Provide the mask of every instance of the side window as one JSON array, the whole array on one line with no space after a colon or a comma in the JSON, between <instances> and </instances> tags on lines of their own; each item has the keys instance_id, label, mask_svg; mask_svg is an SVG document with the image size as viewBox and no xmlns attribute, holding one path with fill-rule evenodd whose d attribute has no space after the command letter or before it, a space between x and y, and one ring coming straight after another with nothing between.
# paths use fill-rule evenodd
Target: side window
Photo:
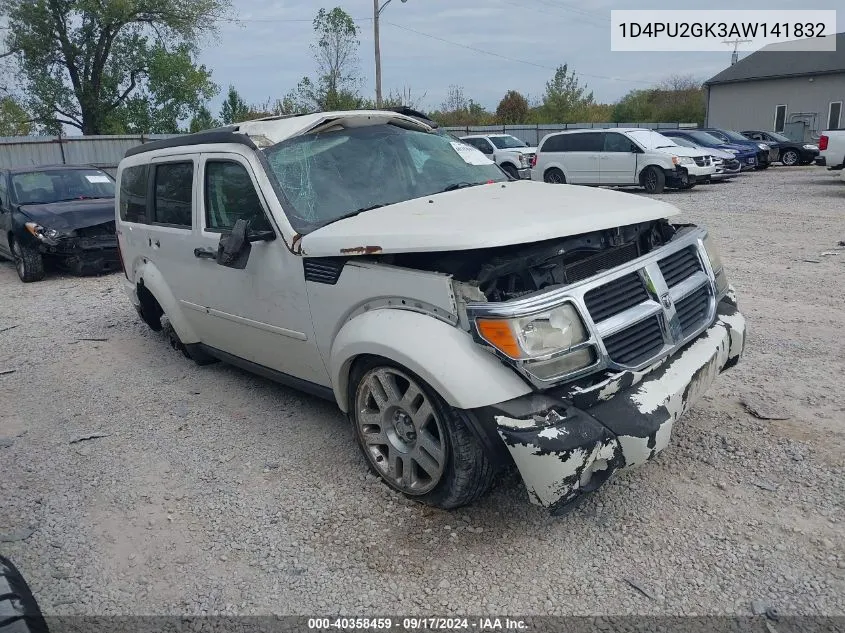
<instances>
[{"instance_id":1,"label":"side window","mask_svg":"<svg viewBox=\"0 0 845 633\"><path fill-rule=\"evenodd\" d=\"M179 162L177 163L167 163L155 165L155 201L153 213L153 222L190 228L192 224L192 210L193 162Z\"/></svg>"},{"instance_id":2,"label":"side window","mask_svg":"<svg viewBox=\"0 0 845 633\"><path fill-rule=\"evenodd\" d=\"M603 150L603 133L593 132L571 134L571 146L568 151L591 152L599 152Z\"/></svg>"},{"instance_id":3,"label":"side window","mask_svg":"<svg viewBox=\"0 0 845 633\"><path fill-rule=\"evenodd\" d=\"M548 136L540 151L547 152L562 152L569 151L569 144L568 140L573 135L563 134Z\"/></svg>"},{"instance_id":4,"label":"side window","mask_svg":"<svg viewBox=\"0 0 845 633\"><path fill-rule=\"evenodd\" d=\"M231 230L238 219L242 218L251 221L251 229L258 231L270 231L272 228L265 214L258 195L249 174L243 165L232 161L207 161L205 168L205 222L207 230L214 231Z\"/></svg>"},{"instance_id":5,"label":"side window","mask_svg":"<svg viewBox=\"0 0 845 633\"><path fill-rule=\"evenodd\" d=\"M148 168L147 164L125 168L122 172L120 179L119 206L120 219L126 222L147 223L147 200Z\"/></svg>"},{"instance_id":6,"label":"side window","mask_svg":"<svg viewBox=\"0 0 845 633\"><path fill-rule=\"evenodd\" d=\"M483 152L488 154L492 153L492 148L490 144L486 139L482 138L468 138L464 142L478 149Z\"/></svg>"},{"instance_id":7,"label":"side window","mask_svg":"<svg viewBox=\"0 0 845 633\"><path fill-rule=\"evenodd\" d=\"M611 132L605 134L604 147L604 152L616 152L631 153L633 144L632 141L622 134Z\"/></svg>"},{"instance_id":8,"label":"side window","mask_svg":"<svg viewBox=\"0 0 845 633\"><path fill-rule=\"evenodd\" d=\"M836 101L829 104L828 122L827 129L832 130L838 130L840 127L840 123L843 101Z\"/></svg>"},{"instance_id":9,"label":"side window","mask_svg":"<svg viewBox=\"0 0 845 633\"><path fill-rule=\"evenodd\" d=\"M7 174L4 172L0 172L0 208L8 209L8 203L7 180Z\"/></svg>"}]
</instances>

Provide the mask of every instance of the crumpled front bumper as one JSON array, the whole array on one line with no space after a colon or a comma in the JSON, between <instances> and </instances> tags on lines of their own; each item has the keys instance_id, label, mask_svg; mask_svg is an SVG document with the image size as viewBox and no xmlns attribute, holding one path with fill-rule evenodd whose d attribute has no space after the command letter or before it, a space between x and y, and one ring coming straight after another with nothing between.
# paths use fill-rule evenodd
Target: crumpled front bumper
<instances>
[{"instance_id":1,"label":"crumpled front bumper","mask_svg":"<svg viewBox=\"0 0 845 633\"><path fill-rule=\"evenodd\" d=\"M44 255L54 258L65 268L78 275L98 274L108 272L113 272L120 269L120 261L118 251L117 239L115 235L106 235L91 237L72 237L62 238L53 242L39 242L39 249Z\"/></svg>"},{"instance_id":2,"label":"crumpled front bumper","mask_svg":"<svg viewBox=\"0 0 845 633\"><path fill-rule=\"evenodd\" d=\"M498 432L520 472L532 502L555 510L562 510L584 493L594 491L617 470L642 464L652 458L668 445L675 422L709 387L720 373L737 363L744 350L746 330L745 320L731 297L720 302L714 324L674 355L641 372L621 372L610 375L600 382L587 388L569 387L526 396L490 407Z\"/></svg>"}]
</instances>

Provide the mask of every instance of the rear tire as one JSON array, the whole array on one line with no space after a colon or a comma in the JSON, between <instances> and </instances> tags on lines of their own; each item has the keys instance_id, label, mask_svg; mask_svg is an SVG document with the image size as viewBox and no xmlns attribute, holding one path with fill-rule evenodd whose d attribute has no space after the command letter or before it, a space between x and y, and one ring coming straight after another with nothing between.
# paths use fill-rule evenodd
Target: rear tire
<instances>
[{"instance_id":1,"label":"rear tire","mask_svg":"<svg viewBox=\"0 0 845 633\"><path fill-rule=\"evenodd\" d=\"M489 456L472 430L466 412L451 407L420 378L408 370L386 359L368 356L355 363L349 381L349 414L356 440L370 467L387 485L413 500L447 510L464 506L478 499L488 491L493 481L494 469Z\"/></svg>"},{"instance_id":2,"label":"rear tire","mask_svg":"<svg viewBox=\"0 0 845 633\"><path fill-rule=\"evenodd\" d=\"M566 178L564 174L560 169L556 168L549 168L544 174L544 182L551 184L566 184Z\"/></svg>"},{"instance_id":3,"label":"rear tire","mask_svg":"<svg viewBox=\"0 0 845 633\"><path fill-rule=\"evenodd\" d=\"M663 192L665 188L665 173L660 169L653 166L649 166L642 172L641 179L642 184L646 192L650 194L659 194Z\"/></svg>"},{"instance_id":4,"label":"rear tire","mask_svg":"<svg viewBox=\"0 0 845 633\"><path fill-rule=\"evenodd\" d=\"M12 243L12 250L16 270L21 281L25 283L29 283L42 280L45 276L44 263L42 254L35 249L29 246L23 246L16 239Z\"/></svg>"}]
</instances>

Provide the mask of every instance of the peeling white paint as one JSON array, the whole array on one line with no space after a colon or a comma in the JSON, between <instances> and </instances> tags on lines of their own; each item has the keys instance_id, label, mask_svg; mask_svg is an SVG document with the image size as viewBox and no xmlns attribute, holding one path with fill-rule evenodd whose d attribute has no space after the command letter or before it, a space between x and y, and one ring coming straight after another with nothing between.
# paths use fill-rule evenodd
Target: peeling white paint
<instances>
[{"instance_id":1,"label":"peeling white paint","mask_svg":"<svg viewBox=\"0 0 845 633\"><path fill-rule=\"evenodd\" d=\"M716 326L709 329L696 340L694 344L679 355L673 357L661 379L648 382L643 385L630 397L642 414L649 414L668 404L671 398L677 394L682 395L696 372L716 358L718 367L724 366L728 358L728 333L725 328Z\"/></svg>"},{"instance_id":2,"label":"peeling white paint","mask_svg":"<svg viewBox=\"0 0 845 633\"><path fill-rule=\"evenodd\" d=\"M497 425L512 429L528 429L537 427L536 422L532 419L525 420L521 419L510 418L506 416L494 416Z\"/></svg>"},{"instance_id":3,"label":"peeling white paint","mask_svg":"<svg viewBox=\"0 0 845 633\"><path fill-rule=\"evenodd\" d=\"M737 312L731 315L721 315L720 320L730 326L736 332L742 333L741 335L731 336L731 343L729 353L729 358L733 358L739 356L742 352L742 347L745 336L746 328L746 319L741 313Z\"/></svg>"},{"instance_id":4,"label":"peeling white paint","mask_svg":"<svg viewBox=\"0 0 845 633\"><path fill-rule=\"evenodd\" d=\"M676 417L672 417L659 426L655 439L655 446L652 448L648 446L649 438L629 436L620 436L617 438L621 446L625 461L625 466L630 467L644 464L652 457L663 450L667 447L671 438L672 430Z\"/></svg>"},{"instance_id":5,"label":"peeling white paint","mask_svg":"<svg viewBox=\"0 0 845 633\"><path fill-rule=\"evenodd\" d=\"M569 434L568 430L554 427L550 427L545 429L544 429L538 433L538 436L543 438L554 439L559 437L564 436Z\"/></svg>"},{"instance_id":6,"label":"peeling white paint","mask_svg":"<svg viewBox=\"0 0 845 633\"><path fill-rule=\"evenodd\" d=\"M572 486L564 483L566 479L574 476L587 460L588 454L584 449L575 449L568 460L564 461L556 454L537 454L540 449L532 445L519 444L507 446L519 470L531 500L535 500L544 506L551 506L569 492Z\"/></svg>"}]
</instances>

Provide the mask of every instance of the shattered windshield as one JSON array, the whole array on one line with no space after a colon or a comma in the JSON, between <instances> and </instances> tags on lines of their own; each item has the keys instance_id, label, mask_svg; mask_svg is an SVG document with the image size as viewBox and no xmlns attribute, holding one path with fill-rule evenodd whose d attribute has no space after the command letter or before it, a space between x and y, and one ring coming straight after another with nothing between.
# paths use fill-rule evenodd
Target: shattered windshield
<instances>
[{"instance_id":1,"label":"shattered windshield","mask_svg":"<svg viewBox=\"0 0 845 633\"><path fill-rule=\"evenodd\" d=\"M496 146L497 149L510 149L527 147L526 143L510 135L503 136L492 136L488 137L492 143Z\"/></svg>"},{"instance_id":2,"label":"shattered windshield","mask_svg":"<svg viewBox=\"0 0 845 633\"><path fill-rule=\"evenodd\" d=\"M671 139L659 133L648 130L635 130L628 133L631 137L638 141L641 145L647 149L655 149L667 147L674 147L678 145Z\"/></svg>"},{"instance_id":3,"label":"shattered windshield","mask_svg":"<svg viewBox=\"0 0 845 633\"><path fill-rule=\"evenodd\" d=\"M106 173L96 169L61 169L14 173L10 179L18 204L44 204L74 200L102 198L113 198L115 193L114 182Z\"/></svg>"},{"instance_id":4,"label":"shattered windshield","mask_svg":"<svg viewBox=\"0 0 845 633\"><path fill-rule=\"evenodd\" d=\"M305 233L340 219L376 208L469 186L508 180L502 171L488 158L478 150L444 135L410 130L387 124L337 129L299 136L279 143L265 150L267 160L287 201L291 223L298 232Z\"/></svg>"}]
</instances>

